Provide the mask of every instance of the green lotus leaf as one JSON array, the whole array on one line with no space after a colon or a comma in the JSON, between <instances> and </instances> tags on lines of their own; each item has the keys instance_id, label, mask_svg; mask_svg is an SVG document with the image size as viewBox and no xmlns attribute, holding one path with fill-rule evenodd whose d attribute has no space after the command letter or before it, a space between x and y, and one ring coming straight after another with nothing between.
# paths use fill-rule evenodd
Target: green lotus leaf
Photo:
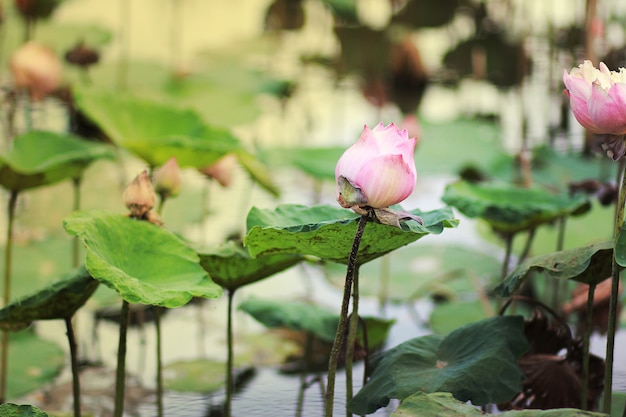
<instances>
[{"instance_id":1,"label":"green lotus leaf","mask_svg":"<svg viewBox=\"0 0 626 417\"><path fill-rule=\"evenodd\" d=\"M460 401L470 401L476 405L506 401L522 390L524 375L517 365L517 360L527 348L528 344L524 335L524 319L520 316L497 316L459 328L446 337L431 335L412 339L372 358L373 373L370 380L347 405L351 412L361 415L371 413L382 407L386 406L391 398L402 400L417 392L449 392Z\"/></svg>"},{"instance_id":2,"label":"green lotus leaf","mask_svg":"<svg viewBox=\"0 0 626 417\"><path fill-rule=\"evenodd\" d=\"M480 218L486 221L494 230L507 234L512 234L554 221L560 217L579 214L586 210L590 207L587 198L583 196L556 195L540 189L526 189L503 183L474 184L463 181L459 181L446 187L442 201L456 208L465 215L471 218Z\"/></svg>"},{"instance_id":3,"label":"green lotus leaf","mask_svg":"<svg viewBox=\"0 0 626 417\"><path fill-rule=\"evenodd\" d=\"M241 247L237 243L230 241L209 253L199 254L202 267L207 271L215 283L232 291L238 288L255 282L271 276L288 268L300 262L303 258L297 255L275 255L261 256L253 258L249 255L246 249Z\"/></svg>"},{"instance_id":4,"label":"green lotus leaf","mask_svg":"<svg viewBox=\"0 0 626 417\"><path fill-rule=\"evenodd\" d=\"M431 313L429 319L429 324L434 333L441 334L447 334L464 325L479 321L493 315L495 307L486 306L479 300L471 301L460 301L437 303Z\"/></svg>"},{"instance_id":5,"label":"green lotus leaf","mask_svg":"<svg viewBox=\"0 0 626 417\"><path fill-rule=\"evenodd\" d=\"M14 301L0 310L0 327L9 330L26 327L33 321L38 320L64 319L71 318L74 314L91 296L96 289L99 283L91 277L85 268L81 267L77 270L68 274L52 284L29 296Z\"/></svg>"},{"instance_id":6,"label":"green lotus leaf","mask_svg":"<svg viewBox=\"0 0 626 417\"><path fill-rule=\"evenodd\" d=\"M299 205L281 205L274 210L260 209L253 207L248 214L247 223L248 232L243 242L252 256L272 254L290 254L313 255L332 262L347 263L358 222L358 215L349 210L322 205L311 207ZM371 222L365 228L356 263L362 264L415 241L429 234L440 234L444 228L456 227L458 220L454 219L449 207L427 212L413 210L412 214L422 217L424 226L413 220L402 222L402 229Z\"/></svg>"},{"instance_id":7,"label":"green lotus leaf","mask_svg":"<svg viewBox=\"0 0 626 417\"><path fill-rule=\"evenodd\" d=\"M0 415L4 417L48 417L48 414L35 407L31 405L21 405L9 403L4 404L0 405Z\"/></svg>"},{"instance_id":8,"label":"green lotus leaf","mask_svg":"<svg viewBox=\"0 0 626 417\"><path fill-rule=\"evenodd\" d=\"M612 275L613 241L606 241L579 248L556 252L550 254L529 258L513 270L494 291L503 297L507 297L513 294L530 274L535 271L544 272L552 278L565 279L570 279L587 284L599 283Z\"/></svg>"},{"instance_id":9,"label":"green lotus leaf","mask_svg":"<svg viewBox=\"0 0 626 417\"><path fill-rule=\"evenodd\" d=\"M104 145L85 141L71 135L42 131L31 131L15 138L11 150L0 155L0 185L12 191L17 191L47 185L67 179L79 176L88 165L96 159L107 158L113 158L113 152L109 147Z\"/></svg>"},{"instance_id":10,"label":"green lotus leaf","mask_svg":"<svg viewBox=\"0 0 626 417\"><path fill-rule=\"evenodd\" d=\"M59 374L66 364L66 354L56 343L44 340L36 336L30 329L20 331L10 334L8 374L7 399L14 399L22 396L52 382Z\"/></svg>"},{"instance_id":11,"label":"green lotus leaf","mask_svg":"<svg viewBox=\"0 0 626 417\"><path fill-rule=\"evenodd\" d=\"M625 225L623 224L620 231L615 243L615 259L618 264L623 267L626 267L626 238Z\"/></svg>"},{"instance_id":12,"label":"green lotus leaf","mask_svg":"<svg viewBox=\"0 0 626 417\"><path fill-rule=\"evenodd\" d=\"M310 332L323 341L330 343L334 341L339 321L338 312L334 312L322 307L297 301L273 300L268 300L256 298L250 298L239 305L239 309L249 314L265 326L269 328L287 328L291 330ZM373 317L363 317L367 330L367 345L371 348L381 345L386 339L394 320L386 320ZM364 344L362 328L359 327L358 339L363 346Z\"/></svg>"},{"instance_id":13,"label":"green lotus leaf","mask_svg":"<svg viewBox=\"0 0 626 417\"><path fill-rule=\"evenodd\" d=\"M131 303L139 303L174 308L184 305L194 297L216 298L222 294L222 289L210 279L199 263L199 256L175 235L164 229L147 222L135 220L119 214L112 214L99 211L80 211L74 213L63 221L65 229L82 240L87 250L85 265L90 274L102 283L118 292L122 298Z\"/></svg>"},{"instance_id":14,"label":"green lotus leaf","mask_svg":"<svg viewBox=\"0 0 626 417\"><path fill-rule=\"evenodd\" d=\"M483 412L474 406L457 400L449 393L440 392L426 394L428 393L418 392L403 400L401 404L391 415L391 417L456 417L460 416L473 417L486 416ZM500 413L499 416L510 417L608 417L608 414L573 409L561 408L563 409L543 410L516 410Z\"/></svg>"},{"instance_id":15,"label":"green lotus leaf","mask_svg":"<svg viewBox=\"0 0 626 417\"><path fill-rule=\"evenodd\" d=\"M239 142L228 130L208 126L196 112L162 104L152 101L115 93L84 89L76 93L78 107L89 117L102 128L115 144L129 150L146 161L150 166L160 166L175 156L180 167L202 168L211 165L228 153L241 149Z\"/></svg>"},{"instance_id":16,"label":"green lotus leaf","mask_svg":"<svg viewBox=\"0 0 626 417\"><path fill-rule=\"evenodd\" d=\"M501 267L500 262L494 257L472 249L455 245L432 245L419 242L414 245L403 247L384 257L369 262L360 268L360 292L364 295L379 296L383 294L392 301L402 301L435 295L439 295L445 298L455 297L459 293L467 293L475 291L473 281L477 279L479 283L492 282L494 277L499 277ZM335 285L343 287L346 272L344 266L328 262L324 267L325 276Z\"/></svg>"}]
</instances>

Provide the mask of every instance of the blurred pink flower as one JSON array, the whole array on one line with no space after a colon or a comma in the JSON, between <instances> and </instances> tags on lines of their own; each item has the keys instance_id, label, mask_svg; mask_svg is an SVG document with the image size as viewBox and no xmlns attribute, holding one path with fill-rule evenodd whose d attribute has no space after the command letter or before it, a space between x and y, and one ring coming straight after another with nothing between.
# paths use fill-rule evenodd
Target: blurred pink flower
<instances>
[{"instance_id":1,"label":"blurred pink flower","mask_svg":"<svg viewBox=\"0 0 626 417\"><path fill-rule=\"evenodd\" d=\"M62 71L62 65L60 60L51 49L34 41L30 41L19 48L13 53L10 59L10 67L16 88L23 88L29 90L31 97L35 100L39 100L57 89L61 83Z\"/></svg>"},{"instance_id":2,"label":"blurred pink flower","mask_svg":"<svg viewBox=\"0 0 626 417\"><path fill-rule=\"evenodd\" d=\"M574 68L568 73L564 70L563 79L570 102L570 106L578 122L594 134L607 135L602 146L610 157L617 161L624 153L624 147L623 136L626 132L626 69L622 68L618 71L610 71L604 63L600 63L599 68L595 68L589 60Z\"/></svg>"},{"instance_id":3,"label":"blurred pink flower","mask_svg":"<svg viewBox=\"0 0 626 417\"><path fill-rule=\"evenodd\" d=\"M180 191L182 180L180 168L175 157L172 157L164 164L159 168L155 169L153 173L153 182L155 190L162 198L174 197L178 195Z\"/></svg>"},{"instance_id":4,"label":"blurred pink flower","mask_svg":"<svg viewBox=\"0 0 626 417\"><path fill-rule=\"evenodd\" d=\"M385 126L380 122L372 131L366 126L357 142L345 151L337 163L335 174L338 186L338 201L342 207L358 210L366 207L377 208L385 208L402 201L408 197L414 189L416 181L416 171L414 159L414 151L417 139L409 137L406 129L400 130L393 124Z\"/></svg>"}]
</instances>

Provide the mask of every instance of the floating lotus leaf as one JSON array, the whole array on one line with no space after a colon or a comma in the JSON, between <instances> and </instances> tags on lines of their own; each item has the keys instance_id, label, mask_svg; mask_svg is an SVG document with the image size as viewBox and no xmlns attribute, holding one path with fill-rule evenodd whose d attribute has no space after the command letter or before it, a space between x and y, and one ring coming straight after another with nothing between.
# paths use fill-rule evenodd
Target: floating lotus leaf
<instances>
[{"instance_id":1,"label":"floating lotus leaf","mask_svg":"<svg viewBox=\"0 0 626 417\"><path fill-rule=\"evenodd\" d=\"M275 255L261 256L253 258L249 255L246 249L241 247L236 243L231 241L209 253L200 254L200 263L205 270L209 273L214 282L227 289L234 290L238 288L255 282L261 280L286 269L300 262L303 257L296 255Z\"/></svg>"},{"instance_id":2,"label":"floating lotus leaf","mask_svg":"<svg viewBox=\"0 0 626 417\"><path fill-rule=\"evenodd\" d=\"M521 391L524 376L517 364L517 359L526 351L528 344L524 335L524 319L520 316L497 316L459 328L445 337L433 335L412 339L372 358L373 373L370 380L348 404L348 409L353 413L361 415L371 413L388 404L391 397L402 400L417 392L449 392L460 401L470 401L476 405L507 401Z\"/></svg>"},{"instance_id":3,"label":"floating lotus leaf","mask_svg":"<svg viewBox=\"0 0 626 417\"><path fill-rule=\"evenodd\" d=\"M16 300L0 310L0 328L11 330L26 327L33 321L38 320L64 319L71 318L74 314L91 296L96 289L99 283L91 277L83 266L76 271L69 273L58 281L40 290L32 295Z\"/></svg>"},{"instance_id":4,"label":"floating lotus leaf","mask_svg":"<svg viewBox=\"0 0 626 417\"><path fill-rule=\"evenodd\" d=\"M221 389L225 386L226 376L226 370L223 362L203 359L195 359L195 360L175 362L164 367L163 372L164 387L170 390L182 392L211 393Z\"/></svg>"},{"instance_id":5,"label":"floating lotus leaf","mask_svg":"<svg viewBox=\"0 0 626 417\"><path fill-rule=\"evenodd\" d=\"M31 131L15 138L11 150L0 155L0 185L12 191L17 191L47 185L67 179L79 176L89 163L101 158L113 158L112 150L104 145L85 141L71 135L40 131Z\"/></svg>"},{"instance_id":6,"label":"floating lotus leaf","mask_svg":"<svg viewBox=\"0 0 626 417\"><path fill-rule=\"evenodd\" d=\"M303 302L279 300L268 300L252 298L239 305L239 309L249 314L268 328L286 328L292 330L310 332L323 341L330 343L334 341L339 321L338 312L333 312L325 308ZM363 317L367 327L368 345L371 348L378 346L386 340L389 331L395 320L385 320L372 317ZM363 334L360 330L358 337L362 346L364 345Z\"/></svg>"},{"instance_id":7,"label":"floating lotus leaf","mask_svg":"<svg viewBox=\"0 0 626 417\"><path fill-rule=\"evenodd\" d=\"M557 252L545 255L529 258L513 270L494 291L504 297L512 295L532 272L544 272L552 278L565 279L570 279L587 284L598 283L611 276L612 272L613 242L607 241L579 248Z\"/></svg>"},{"instance_id":8,"label":"floating lotus leaf","mask_svg":"<svg viewBox=\"0 0 626 417\"><path fill-rule=\"evenodd\" d=\"M531 229L540 225L554 221L560 217L579 214L588 210L589 203L586 197L582 196L555 195L541 189L526 189L503 183L474 184L464 181L459 181L446 187L442 201L456 208L465 215L471 218L480 218L486 221L494 230L507 234L512 234L522 231Z\"/></svg>"},{"instance_id":9,"label":"floating lotus leaf","mask_svg":"<svg viewBox=\"0 0 626 417\"><path fill-rule=\"evenodd\" d=\"M52 382L66 365L66 354L56 343L44 340L36 336L31 329L10 334L8 376L8 383L6 398L11 399L19 398Z\"/></svg>"},{"instance_id":10,"label":"floating lotus leaf","mask_svg":"<svg viewBox=\"0 0 626 417\"><path fill-rule=\"evenodd\" d=\"M213 128L207 125L196 112L116 93L88 90L79 90L76 95L78 107L101 128L117 145L127 149L142 158L151 166L160 166L175 156L180 167L202 168L211 165L228 153L241 149L239 142L231 133L224 129Z\"/></svg>"},{"instance_id":11,"label":"floating lotus leaf","mask_svg":"<svg viewBox=\"0 0 626 417\"><path fill-rule=\"evenodd\" d=\"M260 209L253 207L248 214L247 223L248 231L244 243L252 256L275 254L290 254L313 255L328 261L347 263L358 222L358 215L349 210L323 205L311 207L300 205L280 205L274 210ZM424 226L413 220L402 222L402 229L371 222L366 226L357 258L357 263L362 264L419 239L429 234L440 234L444 228L456 227L459 221L453 218L452 211L448 208L425 212L416 209L410 213L422 217Z\"/></svg>"},{"instance_id":12,"label":"floating lotus leaf","mask_svg":"<svg viewBox=\"0 0 626 417\"><path fill-rule=\"evenodd\" d=\"M9 403L4 404L0 405L0 415L4 417L48 417L48 414L33 406L29 405L21 405Z\"/></svg>"},{"instance_id":13,"label":"floating lotus leaf","mask_svg":"<svg viewBox=\"0 0 626 417\"><path fill-rule=\"evenodd\" d=\"M222 289L210 279L199 263L199 256L175 235L164 229L147 222L135 220L121 215L95 211L80 211L74 213L63 221L65 229L82 240L87 250L85 265L90 274L99 281L118 292L122 298L131 303L139 303L174 308L184 305L194 297L216 298L222 294Z\"/></svg>"},{"instance_id":14,"label":"floating lotus leaf","mask_svg":"<svg viewBox=\"0 0 626 417\"><path fill-rule=\"evenodd\" d=\"M457 400L449 393L440 392L427 394L428 393L419 392L406 398L396 410L391 415L391 417L456 417L460 416L473 417L486 416L483 412L474 406ZM552 410L517 410L500 413L497 416L510 417L608 417L608 414L572 409L561 408Z\"/></svg>"}]
</instances>

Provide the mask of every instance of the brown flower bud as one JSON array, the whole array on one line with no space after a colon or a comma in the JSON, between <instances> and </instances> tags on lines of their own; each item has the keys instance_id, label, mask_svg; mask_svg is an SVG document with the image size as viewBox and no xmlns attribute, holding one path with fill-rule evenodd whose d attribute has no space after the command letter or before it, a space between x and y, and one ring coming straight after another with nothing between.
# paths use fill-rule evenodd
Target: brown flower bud
<instances>
[{"instance_id":1,"label":"brown flower bud","mask_svg":"<svg viewBox=\"0 0 626 417\"><path fill-rule=\"evenodd\" d=\"M28 89L33 100L40 100L57 89L61 83L62 67L61 62L52 50L45 46L36 42L32 41L23 45L13 53L10 59L10 68L13 76L16 89Z\"/></svg>"},{"instance_id":2,"label":"brown flower bud","mask_svg":"<svg viewBox=\"0 0 626 417\"><path fill-rule=\"evenodd\" d=\"M126 206L130 211L130 216L136 218L144 218L154 206L156 201L156 196L147 171L144 170L127 186L123 194L123 200Z\"/></svg>"},{"instance_id":3,"label":"brown flower bud","mask_svg":"<svg viewBox=\"0 0 626 417\"><path fill-rule=\"evenodd\" d=\"M227 154L212 165L204 168L200 169L200 172L204 174L208 177L217 180L222 187L227 187L231 184L232 180L234 167L236 162L236 156L233 154Z\"/></svg>"},{"instance_id":4,"label":"brown flower bud","mask_svg":"<svg viewBox=\"0 0 626 417\"><path fill-rule=\"evenodd\" d=\"M14 0L15 6L18 11L24 18L31 19L41 19L50 17L53 12L60 3L60 0Z\"/></svg>"},{"instance_id":5,"label":"brown flower bud","mask_svg":"<svg viewBox=\"0 0 626 417\"><path fill-rule=\"evenodd\" d=\"M176 158L173 157L167 161L164 165L154 171L153 176L155 191L160 195L162 199L177 196L180 191L182 179L180 170Z\"/></svg>"},{"instance_id":6,"label":"brown flower bud","mask_svg":"<svg viewBox=\"0 0 626 417\"><path fill-rule=\"evenodd\" d=\"M97 51L86 46L84 42L81 41L75 46L71 49L65 53L64 57L66 62L78 66L82 68L86 68L99 62L100 55Z\"/></svg>"}]
</instances>

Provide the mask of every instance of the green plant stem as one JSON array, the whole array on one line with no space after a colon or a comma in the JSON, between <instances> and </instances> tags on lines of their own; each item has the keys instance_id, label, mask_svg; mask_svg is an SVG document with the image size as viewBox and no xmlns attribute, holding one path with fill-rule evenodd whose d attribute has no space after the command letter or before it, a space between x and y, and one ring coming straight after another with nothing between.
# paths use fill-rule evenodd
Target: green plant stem
<instances>
[{"instance_id":1,"label":"green plant stem","mask_svg":"<svg viewBox=\"0 0 626 417\"><path fill-rule=\"evenodd\" d=\"M10 302L11 296L12 253L13 247L13 229L15 217L15 211L17 203L18 191L12 190L9 195L8 206L8 219L6 240L5 253L4 284L3 306L7 306ZM4 403L6 398L8 366L9 331L2 331L2 340L1 345L2 353L0 359L0 403Z\"/></svg>"},{"instance_id":2,"label":"green plant stem","mask_svg":"<svg viewBox=\"0 0 626 417\"><path fill-rule=\"evenodd\" d=\"M126 300L123 299L120 317L119 339L118 348L115 393L115 400L114 417L122 417L124 409L125 383L125 369L127 340L127 333L130 309L129 304Z\"/></svg>"},{"instance_id":3,"label":"green plant stem","mask_svg":"<svg viewBox=\"0 0 626 417\"><path fill-rule=\"evenodd\" d=\"M358 317L359 297L359 269L358 265L355 269L353 280L353 295L352 293L353 303L352 312L350 317L348 339L347 341L345 362L346 382L346 404L353 398L353 364L354 350L358 328L359 316ZM346 409L346 417L352 417L352 413Z\"/></svg>"},{"instance_id":4,"label":"green plant stem","mask_svg":"<svg viewBox=\"0 0 626 417\"><path fill-rule=\"evenodd\" d=\"M391 254L387 254L381 258L380 279L381 284L379 294L379 307L381 315L384 316L385 314L385 307L389 298L389 290L391 274L390 275L391 259Z\"/></svg>"},{"instance_id":5,"label":"green plant stem","mask_svg":"<svg viewBox=\"0 0 626 417\"><path fill-rule=\"evenodd\" d=\"M622 269L616 261L616 255L614 249L612 270L612 283L609 308L608 326L606 347L605 368L604 391L603 412L610 414L611 410L613 369L616 326L617 320L617 312L619 299L619 286L620 274ZM619 236L624 220L624 205L626 201L626 182L624 176L626 164L623 158L620 160L618 182L620 185L618 203L616 210L614 233L614 248Z\"/></svg>"},{"instance_id":6,"label":"green plant stem","mask_svg":"<svg viewBox=\"0 0 626 417\"><path fill-rule=\"evenodd\" d=\"M562 285L561 280L557 279L552 279L551 284L551 294L552 298L550 304L553 309L558 309L561 302L561 297ZM566 223L567 218L565 216L558 218L558 233L557 240L556 251L562 251L564 247Z\"/></svg>"},{"instance_id":7,"label":"green plant stem","mask_svg":"<svg viewBox=\"0 0 626 417\"><path fill-rule=\"evenodd\" d=\"M68 341L70 352L70 360L72 375L73 399L74 417L81 417L81 404L80 383L80 379L78 362L77 345L72 324L72 317L66 317L65 320Z\"/></svg>"},{"instance_id":8,"label":"green plant stem","mask_svg":"<svg viewBox=\"0 0 626 417\"><path fill-rule=\"evenodd\" d=\"M232 399L234 387L234 373L233 366L234 360L233 337L232 311L234 294L236 290L234 289L228 289L228 296L227 319L227 358L226 381L226 397L224 405L224 417L231 417L232 403Z\"/></svg>"},{"instance_id":9,"label":"green plant stem","mask_svg":"<svg viewBox=\"0 0 626 417\"><path fill-rule=\"evenodd\" d=\"M72 179L74 199L73 210L76 211L80 210L81 204L81 186L82 178L83 177L79 176ZM80 263L80 240L78 237L74 237L72 247L72 265L76 268Z\"/></svg>"},{"instance_id":10,"label":"green plant stem","mask_svg":"<svg viewBox=\"0 0 626 417\"><path fill-rule=\"evenodd\" d=\"M508 273L508 268L512 252L513 234L508 234L504 237L505 241L505 254L502 265L501 272L501 282L505 279Z\"/></svg>"},{"instance_id":11,"label":"green plant stem","mask_svg":"<svg viewBox=\"0 0 626 417\"><path fill-rule=\"evenodd\" d=\"M594 295L596 287L596 283L591 283L588 288L587 313L584 330L583 341L583 380L581 396L581 410L587 410L588 406L589 367L590 351L590 341L592 322Z\"/></svg>"},{"instance_id":12,"label":"green plant stem","mask_svg":"<svg viewBox=\"0 0 626 417\"><path fill-rule=\"evenodd\" d=\"M527 239L525 245L519 258L518 259L517 265L521 264L528 256L530 252L534 238L536 234L536 228L533 228L528 231Z\"/></svg>"},{"instance_id":13,"label":"green plant stem","mask_svg":"<svg viewBox=\"0 0 626 417\"><path fill-rule=\"evenodd\" d=\"M338 326L329 361L329 365L327 382L324 405L325 413L325 417L332 417L333 413L335 383L336 373L340 352L343 346L344 337L347 324L347 315L353 278L357 267L356 262L359 247L367 220L367 216L361 216L353 242L348 262L342 303Z\"/></svg>"},{"instance_id":14,"label":"green plant stem","mask_svg":"<svg viewBox=\"0 0 626 417\"><path fill-rule=\"evenodd\" d=\"M162 343L161 320L161 314L160 310L158 306L153 306L154 310L155 317L156 337L156 344L157 342L156 351L156 362L157 370L156 374L157 396L157 413L158 417L163 417L164 413L163 400L163 388L162 365Z\"/></svg>"}]
</instances>

